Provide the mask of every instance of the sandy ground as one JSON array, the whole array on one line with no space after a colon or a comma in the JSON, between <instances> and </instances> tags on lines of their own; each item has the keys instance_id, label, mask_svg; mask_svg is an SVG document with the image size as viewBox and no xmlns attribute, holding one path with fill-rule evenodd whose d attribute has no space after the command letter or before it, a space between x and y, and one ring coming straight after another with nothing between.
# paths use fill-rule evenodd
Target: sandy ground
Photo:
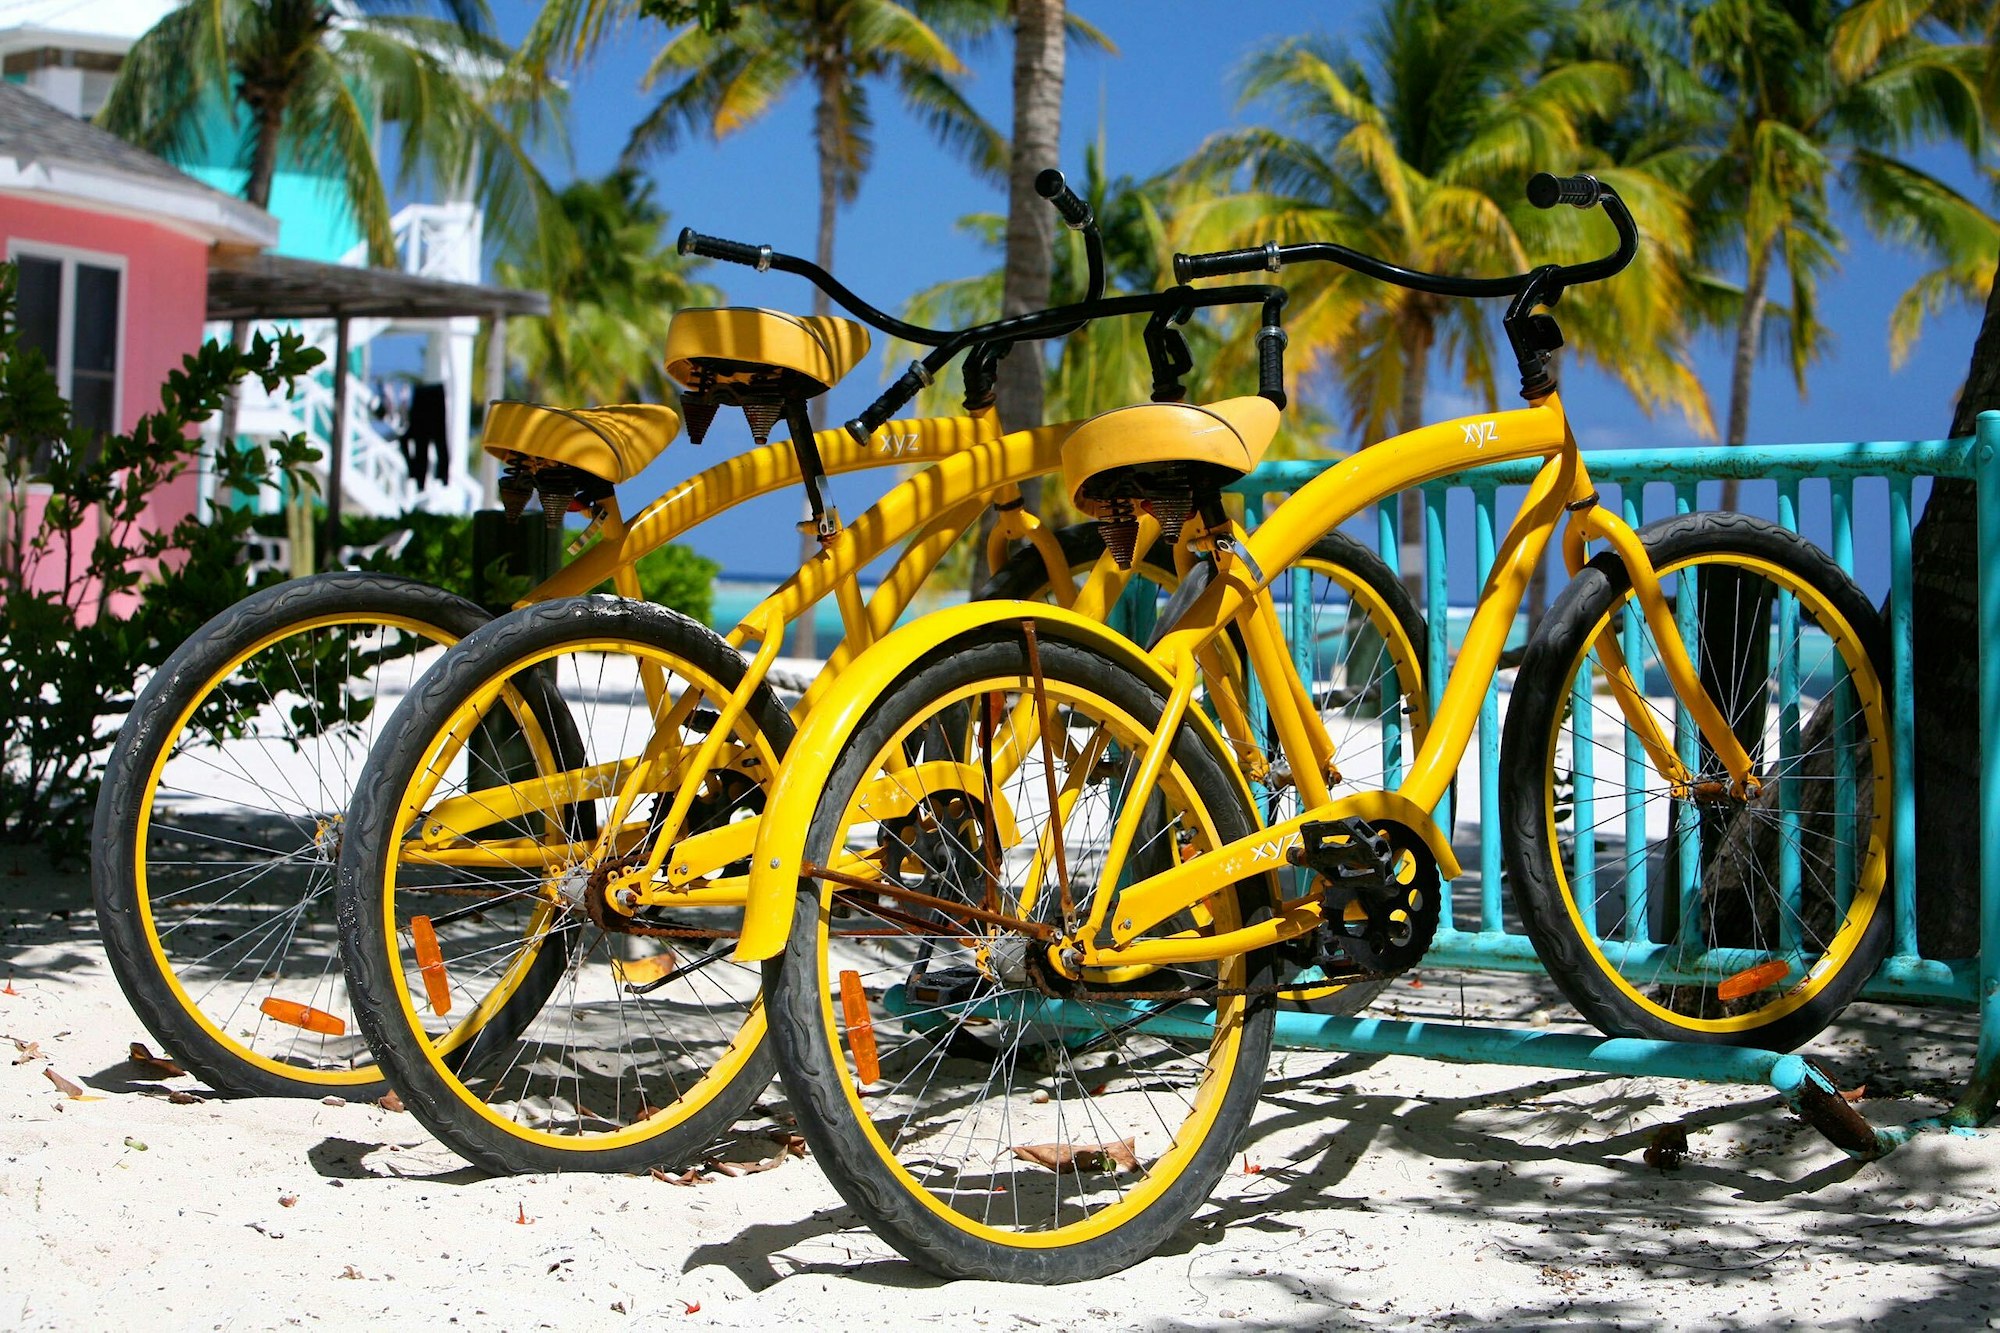
<instances>
[{"instance_id":1,"label":"sandy ground","mask_svg":"<svg viewBox=\"0 0 2000 1333\"><path fill-rule=\"evenodd\" d=\"M483 1178L431 1141L409 1116L366 1104L168 1098L169 1081L126 1059L130 1041L147 1039L105 967L81 878L0 865L0 1043L0 1327L626 1327L1282 1328L1484 1322L1918 1328L2000 1326L2000 1136L1928 1136L1872 1166L1849 1163L1763 1091L1399 1059L1290 1054L1278 1061L1242 1168L1161 1255L1118 1277L1065 1290L939 1283L901 1261L857 1223L807 1157L763 1173L678 1186L646 1177ZM1964 1015L1860 1005L1818 1048L1848 1083L1867 1081L1865 1111L1880 1124L1936 1113L1966 1069L1973 1027ZM1523 978L1472 978L1430 970L1384 996L1382 1012L1563 1023L1560 1007ZM757 1123L721 1151L736 1161L768 1157L785 1109L774 1087ZM1640 1160L1655 1129L1685 1123L1693 1154L1672 1173ZM69 1100L44 1074L53 1068L88 1094Z\"/></svg>"}]
</instances>

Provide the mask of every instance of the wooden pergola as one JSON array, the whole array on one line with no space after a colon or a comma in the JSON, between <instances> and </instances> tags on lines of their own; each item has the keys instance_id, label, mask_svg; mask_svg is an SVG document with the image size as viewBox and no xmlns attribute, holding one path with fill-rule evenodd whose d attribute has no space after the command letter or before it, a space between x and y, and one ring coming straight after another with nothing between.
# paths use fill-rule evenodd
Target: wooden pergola
<instances>
[{"instance_id":1,"label":"wooden pergola","mask_svg":"<svg viewBox=\"0 0 2000 1333\"><path fill-rule=\"evenodd\" d=\"M504 394L505 326L508 316L546 316L550 305L544 293L429 278L388 269L351 267L271 254L213 250L208 273L207 319L213 322L326 319L336 323L336 350L333 362L333 414L326 496L328 551L336 549L341 503L341 476L346 444L346 413L350 354L349 323L353 318L422 319L478 317L487 323L486 396L489 402Z\"/></svg>"}]
</instances>

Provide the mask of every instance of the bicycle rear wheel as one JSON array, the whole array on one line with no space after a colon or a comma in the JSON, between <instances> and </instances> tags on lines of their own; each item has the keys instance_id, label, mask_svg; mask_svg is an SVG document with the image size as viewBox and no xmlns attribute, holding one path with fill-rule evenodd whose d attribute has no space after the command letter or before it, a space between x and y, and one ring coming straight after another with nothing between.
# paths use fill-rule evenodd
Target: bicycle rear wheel
<instances>
[{"instance_id":1,"label":"bicycle rear wheel","mask_svg":"<svg viewBox=\"0 0 2000 1333\"><path fill-rule=\"evenodd\" d=\"M1650 525L1639 533L1676 613L1678 631L1710 694L1752 759L1759 790L1746 798L1732 794L1729 775L1689 720L1678 720L1651 628L1636 604L1622 562L1601 554L1571 583L1543 621L1521 667L1503 735L1502 800L1509 878L1526 927L1551 977L1588 1019L1609 1034L1790 1049L1810 1039L1856 995L1890 943L1888 874L1890 759L1879 618L1858 587L1815 547L1779 527L1740 514L1692 513ZM1676 785L1627 730L1604 676L1603 655L1615 645L1693 783Z\"/></svg>"},{"instance_id":2,"label":"bicycle rear wheel","mask_svg":"<svg viewBox=\"0 0 2000 1333\"><path fill-rule=\"evenodd\" d=\"M1253 830L1254 820L1226 758L1192 726L1182 726L1154 791L1129 792L1137 760L1153 742L1165 702L1142 678L1089 648L1043 637L1038 657L1051 728L1034 723L1033 670L1018 626L969 634L917 662L884 692L834 762L806 842L806 858L846 876L839 884L802 880L791 939L765 971L774 1045L791 1104L832 1183L881 1235L916 1263L945 1276L1040 1282L1075 1281L1119 1270L1154 1251L1206 1198L1237 1150L1257 1101L1271 1040L1278 965L1274 950L1065 982L1052 974L1037 930L1060 917L1064 883L1077 914L1111 887L1097 882L1116 812L1142 800L1130 875L1149 875ZM1158 928L1159 934L1213 935L1268 911L1267 877L1237 884ZM861 889L857 882L884 883L922 898Z\"/></svg>"},{"instance_id":3,"label":"bicycle rear wheel","mask_svg":"<svg viewBox=\"0 0 2000 1333\"><path fill-rule=\"evenodd\" d=\"M342 572L295 580L253 594L197 629L141 690L108 760L93 827L92 884L110 967L139 1019L172 1057L218 1091L242 1095L375 1097L386 1088L356 1028L339 962L331 891L348 800L380 726L439 652L487 622L486 612L464 599L410 579Z\"/></svg>"},{"instance_id":4,"label":"bicycle rear wheel","mask_svg":"<svg viewBox=\"0 0 2000 1333\"><path fill-rule=\"evenodd\" d=\"M1426 623L1404 583L1377 554L1338 530L1319 538L1303 557L1272 582L1280 616L1314 706L1333 743L1337 773L1328 778L1333 797L1397 786L1427 732L1430 715L1423 663L1428 637ZM1314 968L1285 1000L1309 1012L1348 1017L1362 1012L1387 986L1385 979L1332 985ZM1030 547L1019 550L975 597L1046 600L1047 572L1039 553ZM1085 568L1103 553L1104 543L1097 523L1062 528L1057 535L1072 568ZM1263 784L1261 803L1265 823L1278 823L1300 812L1297 789L1287 782ZM1138 572L1169 592L1177 585L1171 549L1158 543L1139 563ZM1279 753L1274 730L1256 739L1267 757ZM1291 892L1305 892L1307 872L1301 870Z\"/></svg>"},{"instance_id":5,"label":"bicycle rear wheel","mask_svg":"<svg viewBox=\"0 0 2000 1333\"><path fill-rule=\"evenodd\" d=\"M741 922L741 856L693 876L686 897L664 906L611 907L612 878L643 863L675 817L677 797L743 679L743 659L707 628L653 605L606 598L581 598L518 610L465 641L418 684L359 782L341 862L340 907L347 974L364 1034L410 1111L459 1154L492 1172L627 1171L692 1160L728 1129L770 1080L756 971L727 961ZM793 729L769 688L759 687L727 731L676 822L676 842L755 819ZM543 696L573 717L574 741L561 743L524 724ZM644 791L604 841L626 774L650 764ZM497 721L533 759L525 766L480 740Z\"/></svg>"}]
</instances>

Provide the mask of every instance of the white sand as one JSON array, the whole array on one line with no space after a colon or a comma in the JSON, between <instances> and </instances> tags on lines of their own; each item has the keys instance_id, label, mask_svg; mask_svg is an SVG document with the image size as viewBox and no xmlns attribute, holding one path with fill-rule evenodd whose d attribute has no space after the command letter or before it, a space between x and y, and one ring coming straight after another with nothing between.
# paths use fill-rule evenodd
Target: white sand
<instances>
[{"instance_id":1,"label":"white sand","mask_svg":"<svg viewBox=\"0 0 2000 1333\"><path fill-rule=\"evenodd\" d=\"M0 1033L39 1046L44 1062L0 1040L0 1328L534 1327L981 1328L1261 1328L1482 1322L1918 1328L1988 1326L2000 1304L2000 1137L1927 1137L1875 1165L1850 1164L1763 1091L1408 1060L1288 1054L1274 1067L1247 1163L1161 1255L1116 1278L1064 1290L939 1283L902 1262L855 1222L808 1157L765 1173L680 1187L643 1177L483 1178L431 1141L411 1118L369 1105L217 1100L173 1105L154 1076L124 1058L131 1040L149 1040L107 973L80 878L7 873L11 857L0 853L0 968L17 994L0 993ZM1821 1048L1844 1075L1869 1081L1865 1111L1880 1124L1933 1114L1967 1068L1973 1026L1964 1015L1862 1006ZM1523 1019L1552 1002L1518 977L1471 980L1431 970L1420 989L1399 982L1382 1004L1412 1015ZM1657 1125L1685 1120L1694 1156L1673 1174L1645 1167L1640 1155ZM744 1160L770 1155L769 1121L746 1131L728 1155ZM81 1083L96 1100L68 1101L43 1075L47 1067Z\"/></svg>"}]
</instances>

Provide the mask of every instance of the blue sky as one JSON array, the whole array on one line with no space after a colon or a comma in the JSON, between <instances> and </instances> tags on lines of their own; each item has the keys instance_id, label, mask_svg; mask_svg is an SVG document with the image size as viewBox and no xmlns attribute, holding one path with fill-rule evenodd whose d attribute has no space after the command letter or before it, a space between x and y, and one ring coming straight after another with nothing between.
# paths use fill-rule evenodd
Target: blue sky
<instances>
[{"instance_id":1,"label":"blue sky","mask_svg":"<svg viewBox=\"0 0 2000 1333\"><path fill-rule=\"evenodd\" d=\"M1237 107L1235 72L1243 55L1257 45L1316 27L1356 35L1374 6L1252 0L1138 5L1125 0L1072 0L1073 9L1104 29L1120 49L1116 56L1072 48L1067 71L1062 168L1080 174L1084 146L1101 135L1113 174L1147 175L1180 160L1217 128L1257 123L1258 109ZM1822 288L1822 319L1838 334L1833 349L1811 372L1803 396L1776 360L1761 365L1753 401L1751 442L1920 438L1944 433L1978 325L1975 311L1954 311L1929 323L1912 359L1897 373L1888 371L1886 326L1893 302L1923 268L1917 260L1877 245L1853 219L1842 270ZM902 112L890 87L875 90L876 155L856 203L840 216L835 270L856 292L892 310L922 286L989 268L993 261L952 225L966 213L1004 210L1003 192L974 177ZM817 203L807 92L797 88L767 119L717 145L697 142L647 164L674 224L811 256ZM603 173L615 165L629 130L650 103L638 82L663 33L656 24L636 24L621 33L589 68L570 76L572 161L549 160L554 178ZM1574 367L1565 376L1565 399L1585 446L1674 447L1696 438L1677 415L1647 419L1607 377ZM781 571L798 499L787 495L748 505L691 534L690 544L736 573ZM680 440L627 490L627 511L748 441L739 421L698 448ZM717 264L706 273L736 303L804 310L811 290L801 279ZM1010 51L1004 38L973 55L969 96L1004 131L1010 120ZM835 389L830 405L835 421L852 415L883 387L880 350ZM1698 368L1720 422L1727 391L1727 349L1718 339L1697 347ZM835 480L834 498L851 517L894 481L888 471ZM1975 188L1962 160L1940 150L1922 159L1964 189ZM517 37L534 12L519 2L501 7L502 27ZM1471 410L1434 377L1433 415Z\"/></svg>"}]
</instances>

